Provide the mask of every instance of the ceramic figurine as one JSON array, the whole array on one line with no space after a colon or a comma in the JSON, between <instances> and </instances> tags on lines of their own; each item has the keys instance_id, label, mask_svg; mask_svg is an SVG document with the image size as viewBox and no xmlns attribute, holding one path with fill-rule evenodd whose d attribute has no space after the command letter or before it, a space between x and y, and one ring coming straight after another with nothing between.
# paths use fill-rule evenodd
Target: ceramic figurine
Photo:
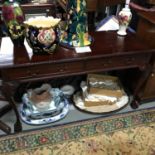
<instances>
[{"instance_id":1,"label":"ceramic figurine","mask_svg":"<svg viewBox=\"0 0 155 155\"><path fill-rule=\"evenodd\" d=\"M24 19L24 15L22 10L18 2L11 0L5 2L4 3L2 7L2 17L7 28L11 39L12 39L13 43L18 46L23 45L24 41L24 27L23 23Z\"/></svg>"},{"instance_id":2,"label":"ceramic figurine","mask_svg":"<svg viewBox=\"0 0 155 155\"><path fill-rule=\"evenodd\" d=\"M91 39L88 33L87 12L86 14L86 0L68 0L67 7L67 22L66 26L64 30L61 30L60 35L60 43L64 44L65 45L76 47L80 47L90 45L91 41Z\"/></svg>"},{"instance_id":3,"label":"ceramic figurine","mask_svg":"<svg viewBox=\"0 0 155 155\"><path fill-rule=\"evenodd\" d=\"M132 16L132 14L129 7L129 0L126 0L126 4L124 8L120 11L118 16L119 26L119 30L117 32L118 35L122 35L123 36L127 34L127 32L126 31L131 20Z\"/></svg>"}]
</instances>

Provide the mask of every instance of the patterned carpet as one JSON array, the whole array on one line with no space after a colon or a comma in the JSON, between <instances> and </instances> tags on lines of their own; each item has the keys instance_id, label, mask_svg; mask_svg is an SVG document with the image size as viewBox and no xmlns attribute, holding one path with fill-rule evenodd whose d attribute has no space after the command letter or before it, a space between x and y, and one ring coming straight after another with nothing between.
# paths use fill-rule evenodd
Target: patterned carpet
<instances>
[{"instance_id":1,"label":"patterned carpet","mask_svg":"<svg viewBox=\"0 0 155 155\"><path fill-rule=\"evenodd\" d=\"M155 109L147 109L145 110L137 111L124 114L115 115L110 117L104 118L99 118L82 122L78 122L66 125L33 131L13 135L5 136L0 138L0 155L55 155L155 155Z\"/></svg>"}]
</instances>

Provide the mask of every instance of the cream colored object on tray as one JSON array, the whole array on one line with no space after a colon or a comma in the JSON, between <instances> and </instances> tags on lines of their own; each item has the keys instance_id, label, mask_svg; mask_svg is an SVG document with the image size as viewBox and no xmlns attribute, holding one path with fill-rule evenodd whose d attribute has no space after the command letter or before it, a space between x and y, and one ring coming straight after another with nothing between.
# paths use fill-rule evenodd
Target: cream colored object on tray
<instances>
[{"instance_id":1,"label":"cream colored object on tray","mask_svg":"<svg viewBox=\"0 0 155 155\"><path fill-rule=\"evenodd\" d=\"M77 107L82 110L89 112L96 113L102 113L111 112L119 109L126 105L128 103L129 99L127 95L122 96L119 100L119 101L114 104L110 105L107 104L107 105L90 106L88 106L90 107L86 106L85 105L80 92L78 92L74 95L73 99L76 107Z\"/></svg>"},{"instance_id":2,"label":"cream colored object on tray","mask_svg":"<svg viewBox=\"0 0 155 155\"><path fill-rule=\"evenodd\" d=\"M89 74L87 78L87 82L84 82L81 84L82 92L79 92L74 95L74 101L76 106L81 109L91 112L100 113L104 112L108 112L116 110L122 107L128 103L129 99L122 86L118 78L113 76L102 75L96 74Z\"/></svg>"},{"instance_id":3,"label":"cream colored object on tray","mask_svg":"<svg viewBox=\"0 0 155 155\"><path fill-rule=\"evenodd\" d=\"M123 95L122 91L122 87L120 82L118 78L118 77L106 75L96 74L88 74L87 82L88 90L89 94L94 94L101 95L112 96L121 97Z\"/></svg>"}]
</instances>

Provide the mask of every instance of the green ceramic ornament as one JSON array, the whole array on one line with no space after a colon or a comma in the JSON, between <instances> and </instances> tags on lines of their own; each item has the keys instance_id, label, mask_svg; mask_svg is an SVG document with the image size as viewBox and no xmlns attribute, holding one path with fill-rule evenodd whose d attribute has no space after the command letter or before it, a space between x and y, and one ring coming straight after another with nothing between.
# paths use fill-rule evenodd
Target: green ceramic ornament
<instances>
[{"instance_id":1,"label":"green ceramic ornament","mask_svg":"<svg viewBox=\"0 0 155 155\"><path fill-rule=\"evenodd\" d=\"M12 0L4 2L4 3L2 7L2 16L5 24L8 30L8 33L14 44L18 45L22 45L24 41L24 27L23 23L24 19L24 15L22 10L18 2Z\"/></svg>"},{"instance_id":2,"label":"green ceramic ornament","mask_svg":"<svg viewBox=\"0 0 155 155\"><path fill-rule=\"evenodd\" d=\"M91 44L91 38L88 33L87 12L86 14L86 0L68 0L67 5L67 22L66 26L64 30L61 30L60 39L60 43L70 46L77 47L81 47L86 46Z\"/></svg>"}]
</instances>

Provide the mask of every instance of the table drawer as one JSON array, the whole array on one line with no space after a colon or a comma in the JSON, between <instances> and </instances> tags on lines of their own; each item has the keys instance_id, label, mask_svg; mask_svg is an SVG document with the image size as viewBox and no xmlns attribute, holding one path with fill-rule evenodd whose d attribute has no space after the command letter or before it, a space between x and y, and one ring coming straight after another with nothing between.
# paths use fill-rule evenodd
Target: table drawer
<instances>
[{"instance_id":1,"label":"table drawer","mask_svg":"<svg viewBox=\"0 0 155 155\"><path fill-rule=\"evenodd\" d=\"M2 69L3 74L2 74L5 80L20 80L25 79L23 80L38 79L43 79L47 78L64 76L65 75L85 73L92 72L105 71L110 70L121 69L129 68L138 67L143 69L149 59L149 55L143 54L139 55L137 55L131 56L128 55L124 56L118 56L102 58L89 59L81 61L74 61L62 63L54 63L38 64L31 66L22 66L14 68L8 68Z\"/></svg>"},{"instance_id":2,"label":"table drawer","mask_svg":"<svg viewBox=\"0 0 155 155\"><path fill-rule=\"evenodd\" d=\"M86 70L99 70L116 69L123 68L140 67L144 67L146 65L146 61L149 59L146 59L147 55L143 54L142 55L126 56L121 56L115 57L117 56L106 58L101 58L93 60L88 60L86 63Z\"/></svg>"},{"instance_id":3,"label":"table drawer","mask_svg":"<svg viewBox=\"0 0 155 155\"><path fill-rule=\"evenodd\" d=\"M70 62L66 63L64 63L58 64L59 63L53 64L52 63L46 64L42 64L24 67L12 68L10 68L3 70L3 76L5 76L5 80L16 80L30 78L39 78L43 79L44 77L53 76L58 76L71 73L76 72L82 71L83 67L83 64L79 62L74 63Z\"/></svg>"}]
</instances>

